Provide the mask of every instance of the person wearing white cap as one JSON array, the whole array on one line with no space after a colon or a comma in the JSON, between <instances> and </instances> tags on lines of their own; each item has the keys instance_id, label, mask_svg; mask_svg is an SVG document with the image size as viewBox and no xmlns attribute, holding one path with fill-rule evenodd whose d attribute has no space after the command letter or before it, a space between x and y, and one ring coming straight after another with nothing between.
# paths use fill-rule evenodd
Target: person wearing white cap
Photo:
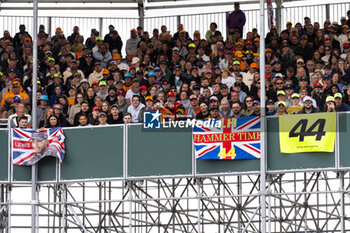
<instances>
[{"instance_id":1,"label":"person wearing white cap","mask_svg":"<svg viewBox=\"0 0 350 233\"><path fill-rule=\"evenodd\" d=\"M320 111L317 108L313 107L313 102L311 97L309 96L305 96L303 99L304 108L300 111L299 110L298 114L303 114L316 113Z\"/></svg>"}]
</instances>

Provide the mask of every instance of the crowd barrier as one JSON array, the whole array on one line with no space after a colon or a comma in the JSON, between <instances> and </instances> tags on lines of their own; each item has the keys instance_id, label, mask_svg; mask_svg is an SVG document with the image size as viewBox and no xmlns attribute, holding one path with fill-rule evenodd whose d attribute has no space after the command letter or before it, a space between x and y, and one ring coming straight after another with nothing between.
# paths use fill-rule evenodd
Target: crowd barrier
<instances>
[{"instance_id":1,"label":"crowd barrier","mask_svg":"<svg viewBox=\"0 0 350 233\"><path fill-rule=\"evenodd\" d=\"M141 179L149 177L176 176L209 176L215 174L244 174L260 172L260 160L195 160L192 145L192 130L176 128L171 129L149 130L143 129L141 124L132 124L103 127L75 128L64 128L66 151L66 157L63 163L59 164L55 158L45 158L39 162L38 177L39 182L53 181L66 182L89 179ZM350 145L347 141L350 137L350 125L346 123L350 120L350 113L337 113L338 129L336 133L335 152L321 152L286 154L280 153L279 138L278 117L267 117L266 149L267 173L282 173L295 171L340 170L350 169L350 157L348 153ZM9 151L8 130L1 129L0 134L0 182L26 182L31 180L31 168L24 166L12 166L9 160Z\"/></svg>"}]
</instances>

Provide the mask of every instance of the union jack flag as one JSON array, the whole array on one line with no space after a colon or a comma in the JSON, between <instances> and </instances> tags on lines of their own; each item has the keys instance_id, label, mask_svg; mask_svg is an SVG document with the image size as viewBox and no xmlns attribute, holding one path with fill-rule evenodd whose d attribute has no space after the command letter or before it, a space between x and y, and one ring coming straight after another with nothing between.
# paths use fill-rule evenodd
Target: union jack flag
<instances>
[{"instance_id":1,"label":"union jack flag","mask_svg":"<svg viewBox=\"0 0 350 233\"><path fill-rule=\"evenodd\" d=\"M45 129L37 131L30 129L25 129L15 128L11 130L12 136L12 163L15 165L32 165L38 161L42 158L46 156L54 156L58 158L61 164L65 156L65 149L64 140L65 138L63 133L62 128L55 128ZM44 137L46 141L44 143L47 145L44 145L46 149L44 153L40 156L36 153L33 147L33 134L37 133L40 132Z\"/></svg>"},{"instance_id":2,"label":"union jack flag","mask_svg":"<svg viewBox=\"0 0 350 233\"><path fill-rule=\"evenodd\" d=\"M255 159L260 158L260 117L242 117L244 118L221 119L221 126L212 126L208 127L196 125L193 129L193 139L196 159Z\"/></svg>"}]
</instances>

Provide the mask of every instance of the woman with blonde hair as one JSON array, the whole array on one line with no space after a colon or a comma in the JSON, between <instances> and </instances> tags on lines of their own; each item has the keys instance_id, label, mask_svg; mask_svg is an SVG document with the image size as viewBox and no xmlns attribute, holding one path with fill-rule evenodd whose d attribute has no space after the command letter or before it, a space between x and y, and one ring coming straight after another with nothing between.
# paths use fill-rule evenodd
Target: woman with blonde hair
<instances>
[{"instance_id":1,"label":"woman with blonde hair","mask_svg":"<svg viewBox=\"0 0 350 233\"><path fill-rule=\"evenodd\" d=\"M222 72L221 77L221 83L226 84L230 90L232 86L233 86L235 82L235 78L233 77L231 73L227 68L224 68L220 71Z\"/></svg>"}]
</instances>

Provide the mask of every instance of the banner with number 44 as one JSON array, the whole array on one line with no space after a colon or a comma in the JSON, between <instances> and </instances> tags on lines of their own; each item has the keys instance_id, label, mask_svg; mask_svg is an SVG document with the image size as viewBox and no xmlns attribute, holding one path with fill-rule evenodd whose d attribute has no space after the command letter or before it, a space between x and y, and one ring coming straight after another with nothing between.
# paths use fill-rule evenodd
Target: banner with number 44
<instances>
[{"instance_id":1,"label":"banner with number 44","mask_svg":"<svg viewBox=\"0 0 350 233\"><path fill-rule=\"evenodd\" d=\"M336 113L334 112L332 113L319 113L311 114L289 115L279 116L279 127L280 149L282 153L289 153L312 152L333 152L334 150L335 137L336 127Z\"/></svg>"}]
</instances>

